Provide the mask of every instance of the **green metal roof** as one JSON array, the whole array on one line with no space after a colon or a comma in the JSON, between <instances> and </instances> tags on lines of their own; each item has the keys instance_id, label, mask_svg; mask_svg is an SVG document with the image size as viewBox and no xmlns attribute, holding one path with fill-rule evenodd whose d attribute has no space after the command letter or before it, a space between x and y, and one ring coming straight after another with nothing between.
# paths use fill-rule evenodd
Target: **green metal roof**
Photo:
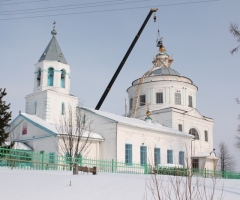
<instances>
[{"instance_id":1,"label":"green metal roof","mask_svg":"<svg viewBox=\"0 0 240 200\"><path fill-rule=\"evenodd\" d=\"M53 36L51 40L43 53L40 58L38 62L40 62L44 60L57 61L62 63L67 64L67 62L65 58L57 41L55 36L53 34Z\"/></svg>"}]
</instances>

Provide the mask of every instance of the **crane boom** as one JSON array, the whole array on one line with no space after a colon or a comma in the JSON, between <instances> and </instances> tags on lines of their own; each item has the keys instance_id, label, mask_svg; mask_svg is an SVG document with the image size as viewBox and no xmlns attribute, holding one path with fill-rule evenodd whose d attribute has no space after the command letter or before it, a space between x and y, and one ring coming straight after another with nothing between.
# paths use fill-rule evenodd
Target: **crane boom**
<instances>
[{"instance_id":1,"label":"crane boom","mask_svg":"<svg viewBox=\"0 0 240 200\"><path fill-rule=\"evenodd\" d=\"M135 45L142 32L146 25L153 12L155 12L159 9L156 8L156 9L151 8L146 18L137 34L134 39L125 55L121 62L112 78L104 92L96 107L95 106L95 110L99 110L101 106L109 92L117 77L125 63L127 59Z\"/></svg>"}]
</instances>

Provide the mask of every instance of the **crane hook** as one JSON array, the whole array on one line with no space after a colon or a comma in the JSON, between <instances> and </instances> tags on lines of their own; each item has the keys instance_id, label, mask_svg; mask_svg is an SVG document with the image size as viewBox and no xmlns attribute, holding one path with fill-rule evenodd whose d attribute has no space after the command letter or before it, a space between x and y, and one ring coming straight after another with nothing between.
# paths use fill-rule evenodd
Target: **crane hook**
<instances>
[{"instance_id":1,"label":"crane hook","mask_svg":"<svg viewBox=\"0 0 240 200\"><path fill-rule=\"evenodd\" d=\"M153 16L154 22L156 22L156 18L157 18L155 14L154 13L154 18Z\"/></svg>"}]
</instances>

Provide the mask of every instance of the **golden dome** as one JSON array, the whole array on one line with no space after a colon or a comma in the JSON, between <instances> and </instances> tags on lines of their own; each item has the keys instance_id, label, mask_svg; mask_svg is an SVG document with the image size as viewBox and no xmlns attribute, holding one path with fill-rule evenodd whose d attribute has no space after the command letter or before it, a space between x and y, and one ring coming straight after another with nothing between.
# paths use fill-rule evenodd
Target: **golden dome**
<instances>
[{"instance_id":1,"label":"golden dome","mask_svg":"<svg viewBox=\"0 0 240 200\"><path fill-rule=\"evenodd\" d=\"M146 115L148 118L151 114L149 110L146 112Z\"/></svg>"},{"instance_id":2,"label":"golden dome","mask_svg":"<svg viewBox=\"0 0 240 200\"><path fill-rule=\"evenodd\" d=\"M166 48L161 44L159 48L159 51L162 53L166 51Z\"/></svg>"}]
</instances>

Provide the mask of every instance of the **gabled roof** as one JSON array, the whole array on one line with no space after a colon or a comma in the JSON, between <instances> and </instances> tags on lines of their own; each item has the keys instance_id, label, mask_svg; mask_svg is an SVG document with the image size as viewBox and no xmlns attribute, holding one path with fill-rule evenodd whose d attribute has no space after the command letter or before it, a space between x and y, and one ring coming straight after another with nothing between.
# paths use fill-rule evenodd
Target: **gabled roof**
<instances>
[{"instance_id":1,"label":"gabled roof","mask_svg":"<svg viewBox=\"0 0 240 200\"><path fill-rule=\"evenodd\" d=\"M20 113L16 119L11 122L11 124L19 118L21 117L22 118L32 124L45 131L51 135L54 136L60 135L59 134L57 130L55 125L54 124L50 124L48 123L44 120L40 118L35 115L31 115L24 113ZM96 133L91 132L90 134L90 136L88 131L86 131L83 133L83 137L88 137L92 139L101 140L103 140L102 136ZM39 138L34 138L37 139Z\"/></svg>"},{"instance_id":2,"label":"gabled roof","mask_svg":"<svg viewBox=\"0 0 240 200\"><path fill-rule=\"evenodd\" d=\"M135 118L131 118L118 115L111 113L106 112L92 109L84 107L79 107L84 110L89 111L96 114L114 121L123 124L133 126L141 128L149 129L157 131L165 132L166 133L173 134L186 137L192 138L193 136L187 133L178 131L168 127L162 126L161 124L157 123L149 123L145 121Z\"/></svg>"},{"instance_id":3,"label":"gabled roof","mask_svg":"<svg viewBox=\"0 0 240 200\"><path fill-rule=\"evenodd\" d=\"M40 58L38 62L40 62L44 60L53 61L57 61L62 63L67 64L67 62L58 43L55 36L53 35L52 39L51 40L43 53Z\"/></svg>"}]
</instances>

